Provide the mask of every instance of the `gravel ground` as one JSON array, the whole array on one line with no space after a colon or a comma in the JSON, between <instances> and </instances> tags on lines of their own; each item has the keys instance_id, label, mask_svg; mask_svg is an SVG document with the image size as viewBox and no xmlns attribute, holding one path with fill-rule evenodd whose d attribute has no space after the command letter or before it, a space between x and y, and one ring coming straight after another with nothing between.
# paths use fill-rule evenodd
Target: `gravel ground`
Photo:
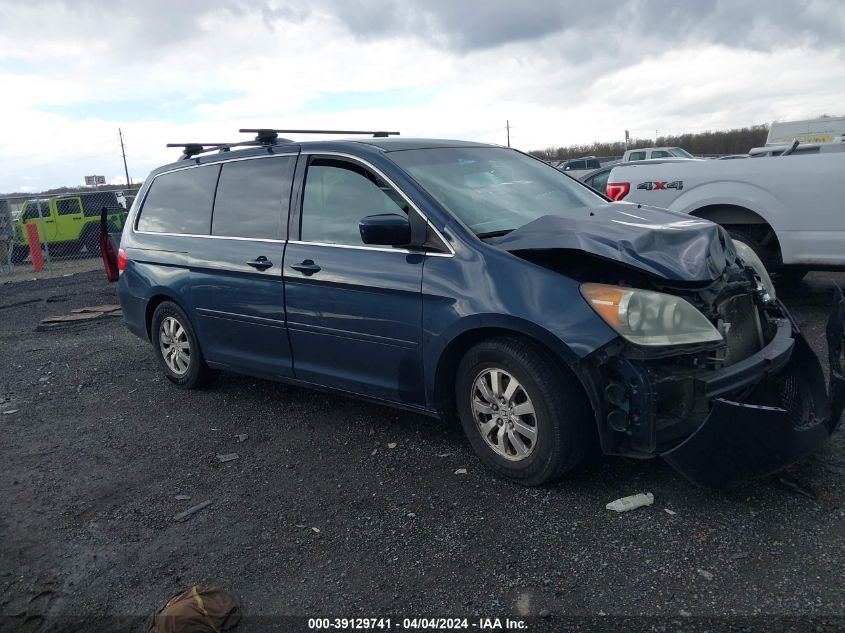
<instances>
[{"instance_id":1,"label":"gravel ground","mask_svg":"<svg viewBox=\"0 0 845 633\"><path fill-rule=\"evenodd\" d=\"M147 615L172 595L194 584L215 584L240 593L246 614L317 616L471 616L529 616L530 630L563 627L571 616L670 616L690 623L703 616L841 617L845 612L843 549L845 542L845 437L841 428L823 450L788 473L813 499L770 478L718 493L695 488L662 463L597 457L555 487L528 490L496 479L479 466L458 428L427 418L297 388L226 374L209 391L185 392L172 387L159 372L150 347L112 319L54 332L35 332L40 319L85 306L116 302L115 288L96 272L0 286L0 493L0 615L0 630L45 630L54 615ZM820 354L831 279L845 285L845 275L814 273L797 289L782 295ZM622 515L605 510L608 501L637 492L653 492L655 505ZM213 503L185 523L173 522L173 515L206 499ZM238 452L237 461L218 463L217 454Z\"/></svg>"},{"instance_id":2,"label":"gravel ground","mask_svg":"<svg viewBox=\"0 0 845 633\"><path fill-rule=\"evenodd\" d=\"M60 277L91 271L102 271L103 263L100 257L89 257L85 253L75 258L62 258L56 257L39 272L35 272L29 262L13 265L11 269L0 267L0 284L12 283ZM17 293L20 289L12 289L11 294Z\"/></svg>"}]
</instances>

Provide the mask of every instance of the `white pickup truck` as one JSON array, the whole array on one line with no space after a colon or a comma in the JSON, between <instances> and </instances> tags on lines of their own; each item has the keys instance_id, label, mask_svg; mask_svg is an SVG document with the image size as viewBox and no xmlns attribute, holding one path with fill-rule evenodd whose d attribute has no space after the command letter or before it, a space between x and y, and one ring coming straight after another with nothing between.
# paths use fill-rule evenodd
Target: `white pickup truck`
<instances>
[{"instance_id":1,"label":"white pickup truck","mask_svg":"<svg viewBox=\"0 0 845 633\"><path fill-rule=\"evenodd\" d=\"M653 164L621 163L611 170L606 188L607 195L613 200L660 207L713 221L725 227L735 239L745 242L755 250L769 269L777 271L782 279L800 279L810 269L845 269L845 152L798 156L791 156L725 161L683 161Z\"/></svg>"}]
</instances>

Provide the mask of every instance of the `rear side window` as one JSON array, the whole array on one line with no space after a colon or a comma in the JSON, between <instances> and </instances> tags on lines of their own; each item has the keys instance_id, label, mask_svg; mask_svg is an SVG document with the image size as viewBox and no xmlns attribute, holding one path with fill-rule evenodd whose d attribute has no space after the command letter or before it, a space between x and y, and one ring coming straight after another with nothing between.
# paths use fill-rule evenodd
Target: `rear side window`
<instances>
[{"instance_id":1,"label":"rear side window","mask_svg":"<svg viewBox=\"0 0 845 633\"><path fill-rule=\"evenodd\" d=\"M610 173L610 169L602 173L593 175L585 181L589 186L603 194L605 193L607 183Z\"/></svg>"},{"instance_id":2,"label":"rear side window","mask_svg":"<svg viewBox=\"0 0 845 633\"><path fill-rule=\"evenodd\" d=\"M26 203L21 217L23 222L25 222L42 217L49 217L50 213L47 201L42 202L30 202ZM39 205L40 207L40 214L39 211Z\"/></svg>"},{"instance_id":3,"label":"rear side window","mask_svg":"<svg viewBox=\"0 0 845 633\"><path fill-rule=\"evenodd\" d=\"M214 207L212 223L212 235L219 236L270 239L279 239L286 224L292 178L296 157L292 156L237 161L224 164L220 176Z\"/></svg>"},{"instance_id":4,"label":"rear side window","mask_svg":"<svg viewBox=\"0 0 845 633\"><path fill-rule=\"evenodd\" d=\"M656 150L652 152L651 157L654 158L661 158L672 157L672 153L671 155L668 151L660 150Z\"/></svg>"},{"instance_id":5,"label":"rear side window","mask_svg":"<svg viewBox=\"0 0 845 633\"><path fill-rule=\"evenodd\" d=\"M640 152L632 152L629 156L629 161L645 160L645 153L646 152L642 151Z\"/></svg>"},{"instance_id":6,"label":"rear side window","mask_svg":"<svg viewBox=\"0 0 845 633\"><path fill-rule=\"evenodd\" d=\"M586 163L586 168L589 169L598 169L602 166L601 165L600 161L597 159L589 159L585 161Z\"/></svg>"},{"instance_id":7,"label":"rear side window","mask_svg":"<svg viewBox=\"0 0 845 633\"><path fill-rule=\"evenodd\" d=\"M136 229L145 232L208 235L210 230L212 206L217 179L220 169L219 164L186 169L163 174L155 178L145 198Z\"/></svg>"}]
</instances>

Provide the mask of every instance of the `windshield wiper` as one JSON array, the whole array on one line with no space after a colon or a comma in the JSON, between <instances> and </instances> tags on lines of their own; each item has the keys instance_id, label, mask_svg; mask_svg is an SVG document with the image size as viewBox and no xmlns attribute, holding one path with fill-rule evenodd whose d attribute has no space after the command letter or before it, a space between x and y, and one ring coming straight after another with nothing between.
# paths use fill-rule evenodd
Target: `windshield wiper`
<instances>
[{"instance_id":1,"label":"windshield wiper","mask_svg":"<svg viewBox=\"0 0 845 633\"><path fill-rule=\"evenodd\" d=\"M504 236L513 231L515 229L504 229L506 230L501 230L479 233L475 234L481 239L485 239Z\"/></svg>"}]
</instances>

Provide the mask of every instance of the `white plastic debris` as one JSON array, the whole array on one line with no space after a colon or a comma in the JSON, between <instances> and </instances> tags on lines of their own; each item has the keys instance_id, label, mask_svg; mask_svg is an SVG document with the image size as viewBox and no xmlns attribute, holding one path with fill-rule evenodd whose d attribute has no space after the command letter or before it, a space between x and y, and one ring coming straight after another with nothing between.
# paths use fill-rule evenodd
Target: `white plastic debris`
<instances>
[{"instance_id":1,"label":"white plastic debris","mask_svg":"<svg viewBox=\"0 0 845 633\"><path fill-rule=\"evenodd\" d=\"M654 497L652 493L638 494L621 498L607 504L606 509L621 513L636 509L640 507L648 506L652 505L654 501Z\"/></svg>"},{"instance_id":2,"label":"white plastic debris","mask_svg":"<svg viewBox=\"0 0 845 633\"><path fill-rule=\"evenodd\" d=\"M397 443L393 442L387 444L388 449L395 449L397 445Z\"/></svg>"},{"instance_id":3,"label":"white plastic debris","mask_svg":"<svg viewBox=\"0 0 845 633\"><path fill-rule=\"evenodd\" d=\"M666 508L664 508L664 511L668 514L672 516L676 515L677 513L674 511L670 509Z\"/></svg>"},{"instance_id":4,"label":"white plastic debris","mask_svg":"<svg viewBox=\"0 0 845 633\"><path fill-rule=\"evenodd\" d=\"M465 468L460 468L456 470L455 470L454 474L457 475L466 475L467 473L467 469Z\"/></svg>"}]
</instances>

